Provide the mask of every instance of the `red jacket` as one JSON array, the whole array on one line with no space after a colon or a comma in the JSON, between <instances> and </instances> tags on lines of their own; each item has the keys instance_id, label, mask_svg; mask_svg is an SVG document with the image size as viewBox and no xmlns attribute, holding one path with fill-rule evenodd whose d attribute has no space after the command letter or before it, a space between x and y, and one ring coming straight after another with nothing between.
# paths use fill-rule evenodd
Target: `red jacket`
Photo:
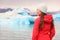
<instances>
[{"instance_id":1,"label":"red jacket","mask_svg":"<svg viewBox=\"0 0 60 40\"><path fill-rule=\"evenodd\" d=\"M44 20L43 29L41 30L39 30L40 18L40 17L37 18L34 23L33 31L32 36L32 40L52 40L52 39L55 34L55 30L54 25L52 29L51 30L51 25L52 19L53 21L52 15L48 14L44 16ZM46 22L47 22L47 23L46 24Z\"/></svg>"}]
</instances>

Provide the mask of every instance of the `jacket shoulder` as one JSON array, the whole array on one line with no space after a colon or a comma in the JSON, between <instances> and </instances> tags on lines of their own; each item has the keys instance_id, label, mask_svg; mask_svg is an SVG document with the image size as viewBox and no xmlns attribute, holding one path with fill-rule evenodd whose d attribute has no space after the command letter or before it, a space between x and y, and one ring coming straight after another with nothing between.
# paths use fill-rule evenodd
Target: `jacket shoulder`
<instances>
[{"instance_id":1,"label":"jacket shoulder","mask_svg":"<svg viewBox=\"0 0 60 40\"><path fill-rule=\"evenodd\" d=\"M52 15L51 14L47 14L46 17L52 17Z\"/></svg>"},{"instance_id":2,"label":"jacket shoulder","mask_svg":"<svg viewBox=\"0 0 60 40\"><path fill-rule=\"evenodd\" d=\"M51 23L53 19L51 14L48 14L44 16L44 21L50 23Z\"/></svg>"},{"instance_id":3,"label":"jacket shoulder","mask_svg":"<svg viewBox=\"0 0 60 40\"><path fill-rule=\"evenodd\" d=\"M45 18L49 18L48 19L52 18L52 15L50 14L45 15Z\"/></svg>"}]
</instances>

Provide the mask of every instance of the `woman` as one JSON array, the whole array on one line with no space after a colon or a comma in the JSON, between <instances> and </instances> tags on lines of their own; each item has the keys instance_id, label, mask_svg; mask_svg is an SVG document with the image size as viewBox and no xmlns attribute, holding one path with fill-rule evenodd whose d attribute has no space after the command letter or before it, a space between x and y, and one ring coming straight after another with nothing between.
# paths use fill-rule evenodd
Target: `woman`
<instances>
[{"instance_id":1,"label":"woman","mask_svg":"<svg viewBox=\"0 0 60 40\"><path fill-rule=\"evenodd\" d=\"M35 20L33 29L32 40L52 40L52 38L53 38L55 34L55 30L53 22L53 19L51 14L46 14L47 10L47 9L46 5L40 5L37 9L38 18Z\"/></svg>"}]
</instances>

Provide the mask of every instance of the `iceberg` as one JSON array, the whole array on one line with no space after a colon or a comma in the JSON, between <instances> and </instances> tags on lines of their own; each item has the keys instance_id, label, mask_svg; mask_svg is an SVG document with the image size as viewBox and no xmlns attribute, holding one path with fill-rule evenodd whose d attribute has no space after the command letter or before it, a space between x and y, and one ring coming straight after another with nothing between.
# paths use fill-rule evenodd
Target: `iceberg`
<instances>
[{"instance_id":1,"label":"iceberg","mask_svg":"<svg viewBox=\"0 0 60 40\"><path fill-rule=\"evenodd\" d=\"M15 10L12 12L9 11L9 12L4 13L5 15L1 16L6 18L0 18L0 26L7 26L7 25L11 27L14 27L27 25L34 23L34 18L28 14L28 11L24 9L17 9L19 10ZM5 16L6 14L8 16ZM15 12L14 13L14 11L15 11ZM11 13L11 14L10 15L10 13Z\"/></svg>"},{"instance_id":2,"label":"iceberg","mask_svg":"<svg viewBox=\"0 0 60 40\"><path fill-rule=\"evenodd\" d=\"M60 14L54 14L53 17L55 21L60 21Z\"/></svg>"},{"instance_id":3,"label":"iceberg","mask_svg":"<svg viewBox=\"0 0 60 40\"><path fill-rule=\"evenodd\" d=\"M19 24L23 24L22 23L25 24L30 24L34 22L34 18L28 14L32 12L26 8L23 9L20 9L20 11L16 12L20 15L22 15L22 18L20 18L20 22L22 22ZM23 21L23 19L24 19L24 20Z\"/></svg>"}]
</instances>

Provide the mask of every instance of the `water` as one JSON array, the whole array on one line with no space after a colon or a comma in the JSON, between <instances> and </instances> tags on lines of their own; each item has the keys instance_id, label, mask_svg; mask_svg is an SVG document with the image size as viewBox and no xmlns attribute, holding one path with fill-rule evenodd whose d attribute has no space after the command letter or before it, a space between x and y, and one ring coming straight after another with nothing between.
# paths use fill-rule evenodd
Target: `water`
<instances>
[{"instance_id":1,"label":"water","mask_svg":"<svg viewBox=\"0 0 60 40\"><path fill-rule=\"evenodd\" d=\"M33 24L29 24L31 20L31 22L32 22L31 18L29 21L27 17L27 21L25 18L24 21L22 17L22 19L16 18L12 19L0 19L0 40L31 40L32 36L32 34ZM59 29L60 31L60 24L59 26L60 22L60 19L58 22L55 18L54 21L56 31L55 38L54 36L53 40L59 40L60 38L60 34ZM58 17L57 19L59 19Z\"/></svg>"},{"instance_id":2,"label":"water","mask_svg":"<svg viewBox=\"0 0 60 40\"><path fill-rule=\"evenodd\" d=\"M0 40L28 40L28 39L31 40L32 27L33 27L33 24L25 24L25 23L22 24L19 24L22 23L22 22L20 22L21 20L20 19L0 19ZM25 20L25 22L28 22ZM24 21L23 22L24 22Z\"/></svg>"},{"instance_id":3,"label":"water","mask_svg":"<svg viewBox=\"0 0 60 40\"><path fill-rule=\"evenodd\" d=\"M55 35L54 40L60 40L60 21L56 21L54 22L55 26L55 31L56 31Z\"/></svg>"}]
</instances>

